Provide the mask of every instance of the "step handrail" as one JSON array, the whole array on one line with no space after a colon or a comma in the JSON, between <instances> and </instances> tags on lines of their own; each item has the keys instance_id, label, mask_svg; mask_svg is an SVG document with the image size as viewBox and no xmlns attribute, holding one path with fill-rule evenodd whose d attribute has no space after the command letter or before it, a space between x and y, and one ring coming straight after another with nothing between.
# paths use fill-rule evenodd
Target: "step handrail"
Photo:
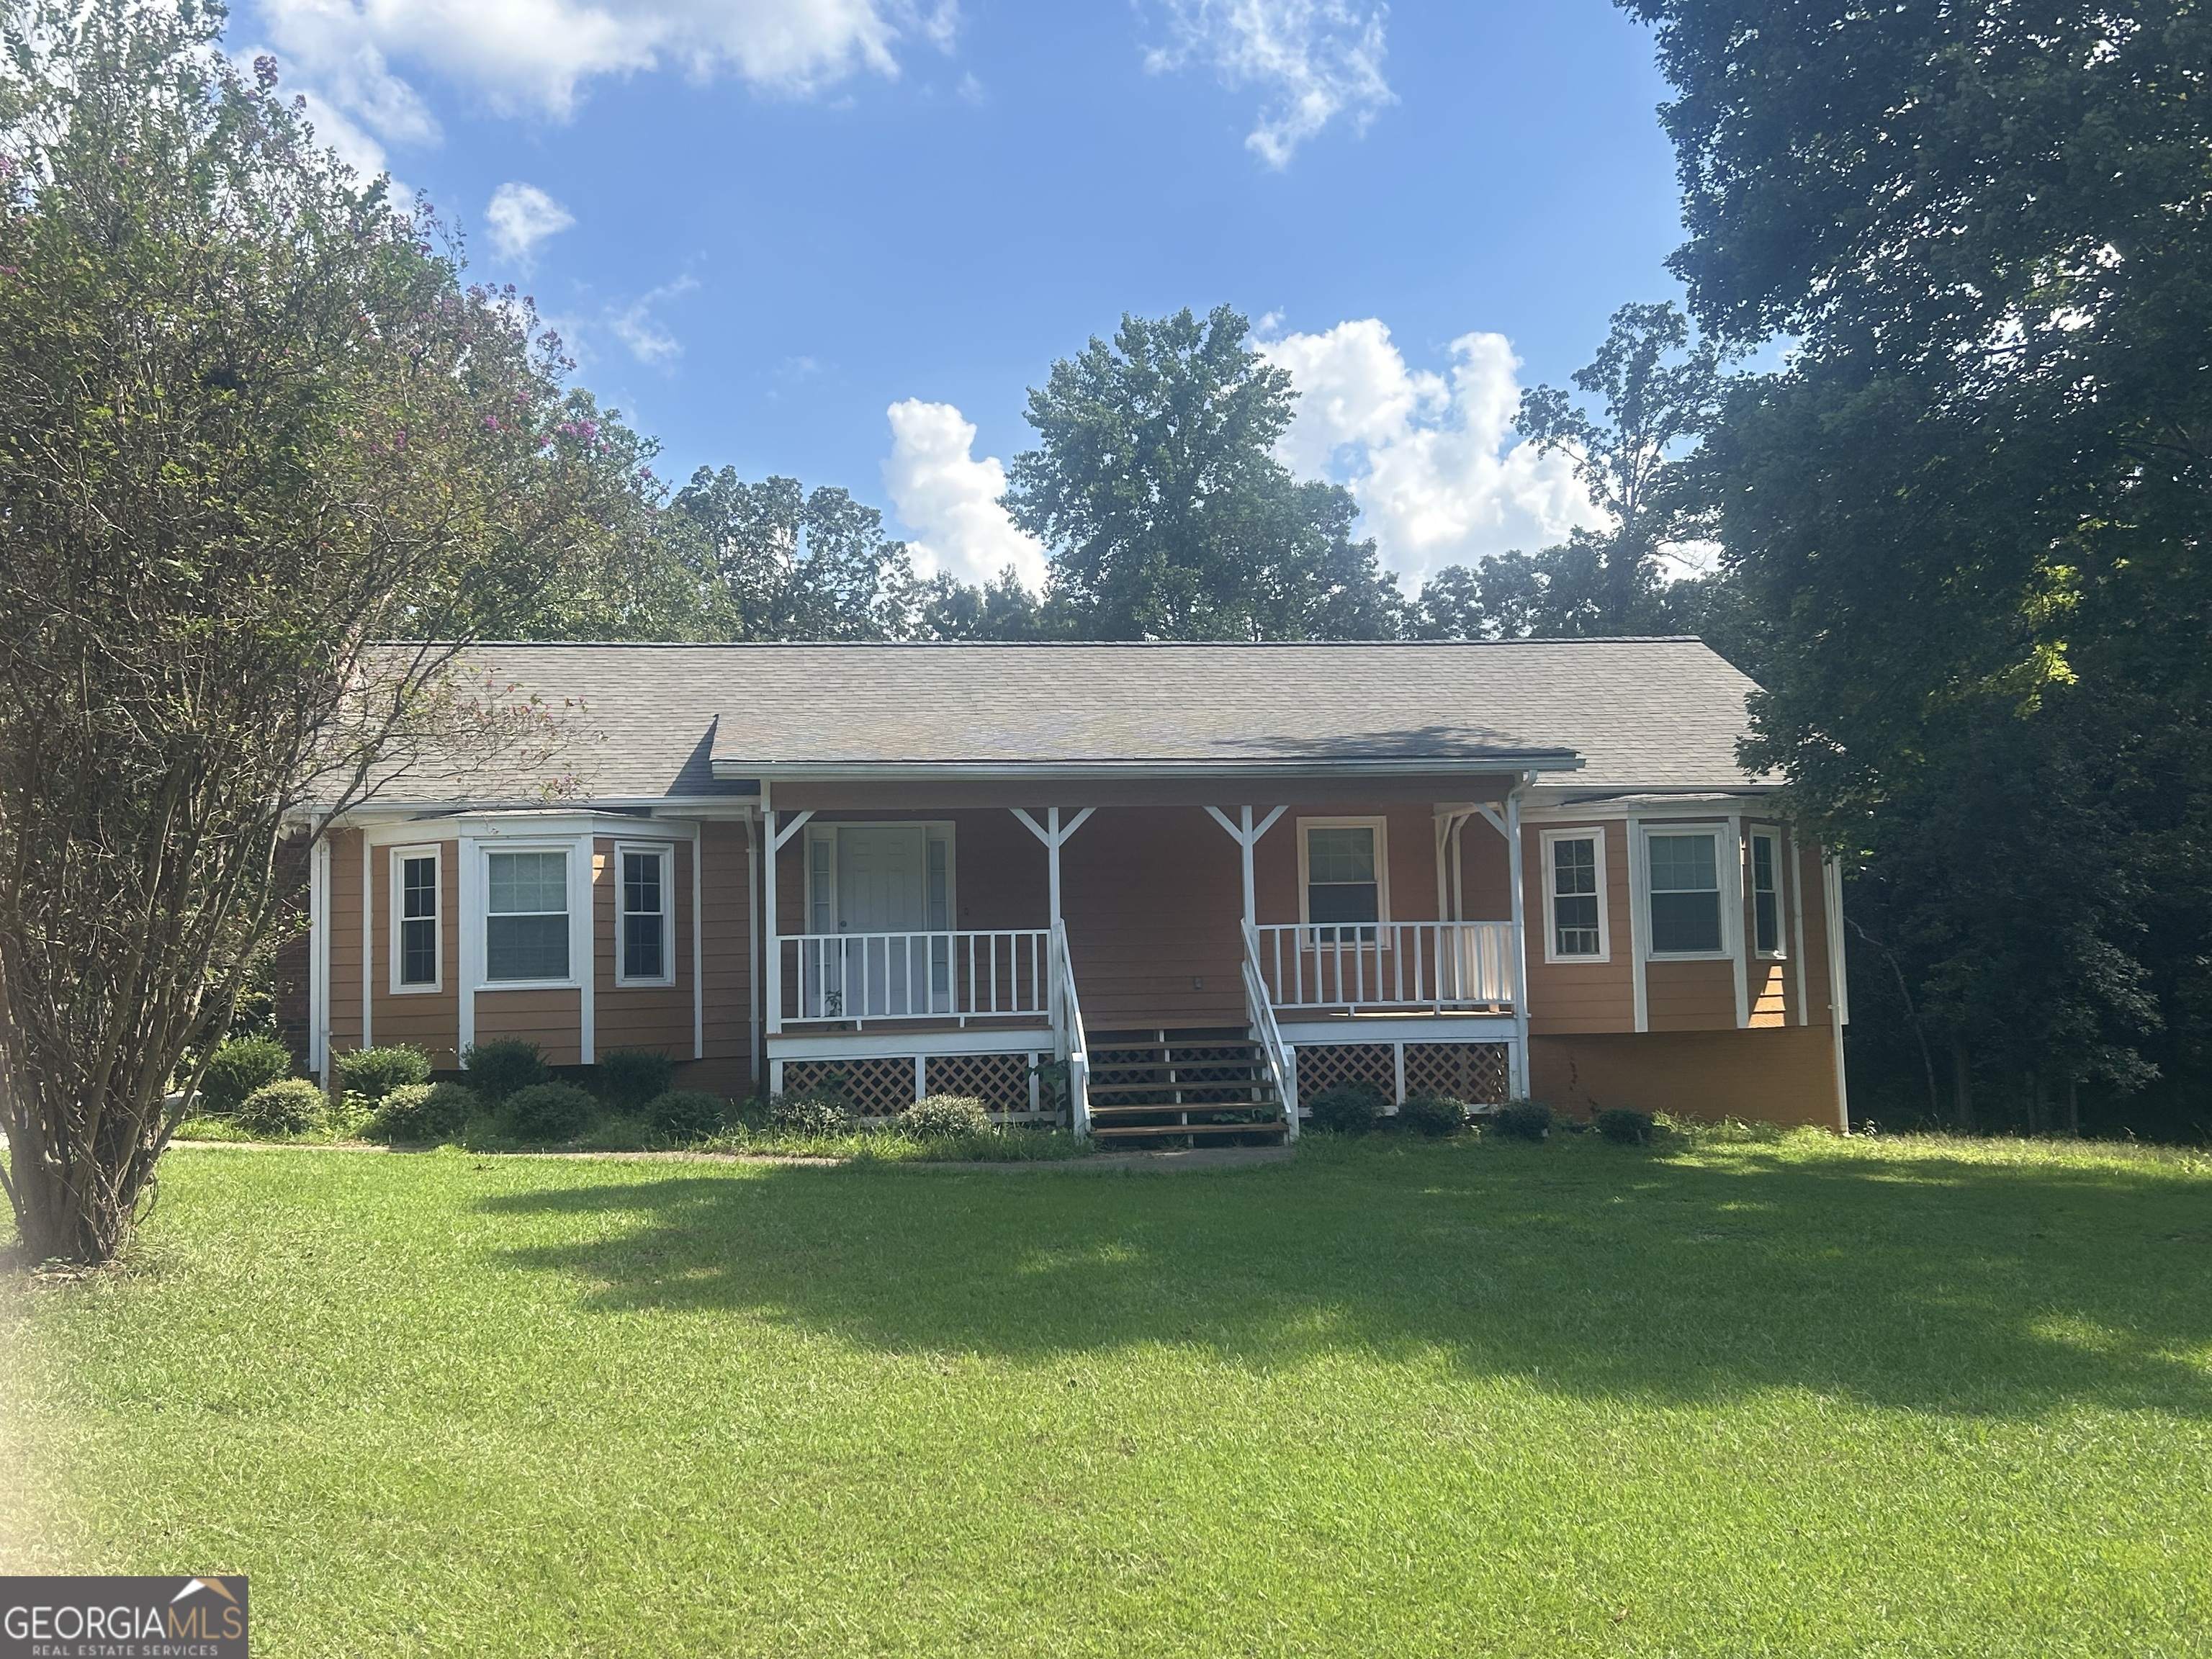
<instances>
[{"instance_id":1,"label":"step handrail","mask_svg":"<svg viewBox=\"0 0 2212 1659\"><path fill-rule=\"evenodd\" d=\"M1283 1038L1261 968L1259 939L1253 924L1243 923L1245 957L1243 968L1249 1023L1264 1055L1283 1110L1286 1143L1299 1138L1299 1122L1295 1051Z\"/></svg>"},{"instance_id":2,"label":"step handrail","mask_svg":"<svg viewBox=\"0 0 2212 1659\"><path fill-rule=\"evenodd\" d=\"M1054 920L1050 931L1051 982L1051 1009L1056 1056L1066 1066L1072 1131L1078 1138L1089 1138L1091 1128L1088 1097L1089 1064L1084 1024L1063 920Z\"/></svg>"}]
</instances>

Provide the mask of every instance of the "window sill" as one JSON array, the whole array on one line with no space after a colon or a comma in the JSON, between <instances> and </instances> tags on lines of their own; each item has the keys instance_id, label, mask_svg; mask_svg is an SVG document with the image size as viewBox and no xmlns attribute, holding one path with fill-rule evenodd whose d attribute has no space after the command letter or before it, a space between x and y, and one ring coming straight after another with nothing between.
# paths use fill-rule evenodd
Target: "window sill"
<instances>
[{"instance_id":1,"label":"window sill","mask_svg":"<svg viewBox=\"0 0 2212 1659\"><path fill-rule=\"evenodd\" d=\"M1668 952L1648 951L1645 957L1647 962L1680 962L1708 961L1731 962L1736 960L1736 953L1725 950L1721 951Z\"/></svg>"},{"instance_id":2,"label":"window sill","mask_svg":"<svg viewBox=\"0 0 2212 1659\"><path fill-rule=\"evenodd\" d=\"M475 988L477 992L532 991L555 989L582 989L581 982L574 979L558 980L482 981Z\"/></svg>"},{"instance_id":3,"label":"window sill","mask_svg":"<svg viewBox=\"0 0 2212 1659\"><path fill-rule=\"evenodd\" d=\"M389 994L395 996L429 995L441 994L444 988L441 981L427 984L395 985L391 987Z\"/></svg>"},{"instance_id":4,"label":"window sill","mask_svg":"<svg viewBox=\"0 0 2212 1659\"><path fill-rule=\"evenodd\" d=\"M646 979L618 976L615 981L615 989L647 988L669 989L676 988L677 981L673 976Z\"/></svg>"}]
</instances>

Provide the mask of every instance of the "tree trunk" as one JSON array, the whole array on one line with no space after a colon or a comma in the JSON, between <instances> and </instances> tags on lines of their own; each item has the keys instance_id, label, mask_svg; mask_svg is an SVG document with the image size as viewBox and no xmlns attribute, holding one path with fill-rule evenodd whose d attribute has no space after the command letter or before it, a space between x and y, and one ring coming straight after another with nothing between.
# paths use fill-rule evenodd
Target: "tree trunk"
<instances>
[{"instance_id":1,"label":"tree trunk","mask_svg":"<svg viewBox=\"0 0 2212 1659\"><path fill-rule=\"evenodd\" d=\"M2078 1089L2078 1079L2069 1079L2068 1090L2068 1130L2069 1137L2078 1139L2081 1136Z\"/></svg>"},{"instance_id":2,"label":"tree trunk","mask_svg":"<svg viewBox=\"0 0 2212 1659\"><path fill-rule=\"evenodd\" d=\"M1951 1040L1951 1054L1954 1074L1954 1114L1955 1129L1961 1134L1975 1133L1975 1124L1971 1058L1967 1043L1963 1035L1954 1035Z\"/></svg>"}]
</instances>

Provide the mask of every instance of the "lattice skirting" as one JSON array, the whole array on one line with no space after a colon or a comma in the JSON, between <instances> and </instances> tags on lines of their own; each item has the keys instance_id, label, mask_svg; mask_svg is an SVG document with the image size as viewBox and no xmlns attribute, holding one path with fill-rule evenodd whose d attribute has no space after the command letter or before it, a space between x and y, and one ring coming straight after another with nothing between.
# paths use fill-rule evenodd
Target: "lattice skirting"
<instances>
[{"instance_id":1,"label":"lattice skirting","mask_svg":"<svg viewBox=\"0 0 2212 1659\"><path fill-rule=\"evenodd\" d=\"M1302 1100L1344 1084L1365 1083L1377 1090L1387 1102L1396 1100L1395 1066L1393 1045L1387 1043L1305 1045L1297 1048L1297 1090Z\"/></svg>"},{"instance_id":2,"label":"lattice skirting","mask_svg":"<svg viewBox=\"0 0 2212 1659\"><path fill-rule=\"evenodd\" d=\"M994 1114L1027 1114L1030 1109L1030 1060L1025 1054L996 1054L975 1055L931 1056L926 1062L927 1087L929 1094L963 1096L979 1099Z\"/></svg>"},{"instance_id":3,"label":"lattice skirting","mask_svg":"<svg viewBox=\"0 0 2212 1659\"><path fill-rule=\"evenodd\" d=\"M1510 1097L1510 1050L1506 1043L1407 1043L1405 1047L1405 1079L1407 1093L1431 1092L1452 1097L1469 1104L1502 1104Z\"/></svg>"},{"instance_id":4,"label":"lattice skirting","mask_svg":"<svg viewBox=\"0 0 2212 1659\"><path fill-rule=\"evenodd\" d=\"M855 1114L864 1116L890 1116L903 1111L915 1101L914 1065L912 1058L859 1058L826 1060L793 1060L784 1063L782 1091L795 1095L820 1094L841 1097Z\"/></svg>"}]
</instances>

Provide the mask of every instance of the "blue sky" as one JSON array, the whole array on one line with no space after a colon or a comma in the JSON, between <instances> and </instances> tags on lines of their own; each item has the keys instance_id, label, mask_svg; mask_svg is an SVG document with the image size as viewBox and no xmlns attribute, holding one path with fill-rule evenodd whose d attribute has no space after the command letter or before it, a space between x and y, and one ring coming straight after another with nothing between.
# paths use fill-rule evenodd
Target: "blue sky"
<instances>
[{"instance_id":1,"label":"blue sky","mask_svg":"<svg viewBox=\"0 0 2212 1659\"><path fill-rule=\"evenodd\" d=\"M242 0L227 37L235 51L273 50L330 142L428 198L466 232L473 276L520 284L573 343L583 381L665 443L664 473L680 479L701 464L845 485L885 511L930 562L975 578L1012 562L1034 578L1040 557L993 506L1001 463L1028 445L1024 390L1121 314L1229 303L1249 313L1304 394L1285 459L1353 485L1389 565L1407 574L1557 538L1589 513L1561 460L1516 449L1509 423L1518 386L1562 379L1588 357L1617 304L1677 294L1661 262L1680 237L1672 158L1653 112L1664 94L1644 32L1597 0Z\"/></svg>"}]
</instances>

